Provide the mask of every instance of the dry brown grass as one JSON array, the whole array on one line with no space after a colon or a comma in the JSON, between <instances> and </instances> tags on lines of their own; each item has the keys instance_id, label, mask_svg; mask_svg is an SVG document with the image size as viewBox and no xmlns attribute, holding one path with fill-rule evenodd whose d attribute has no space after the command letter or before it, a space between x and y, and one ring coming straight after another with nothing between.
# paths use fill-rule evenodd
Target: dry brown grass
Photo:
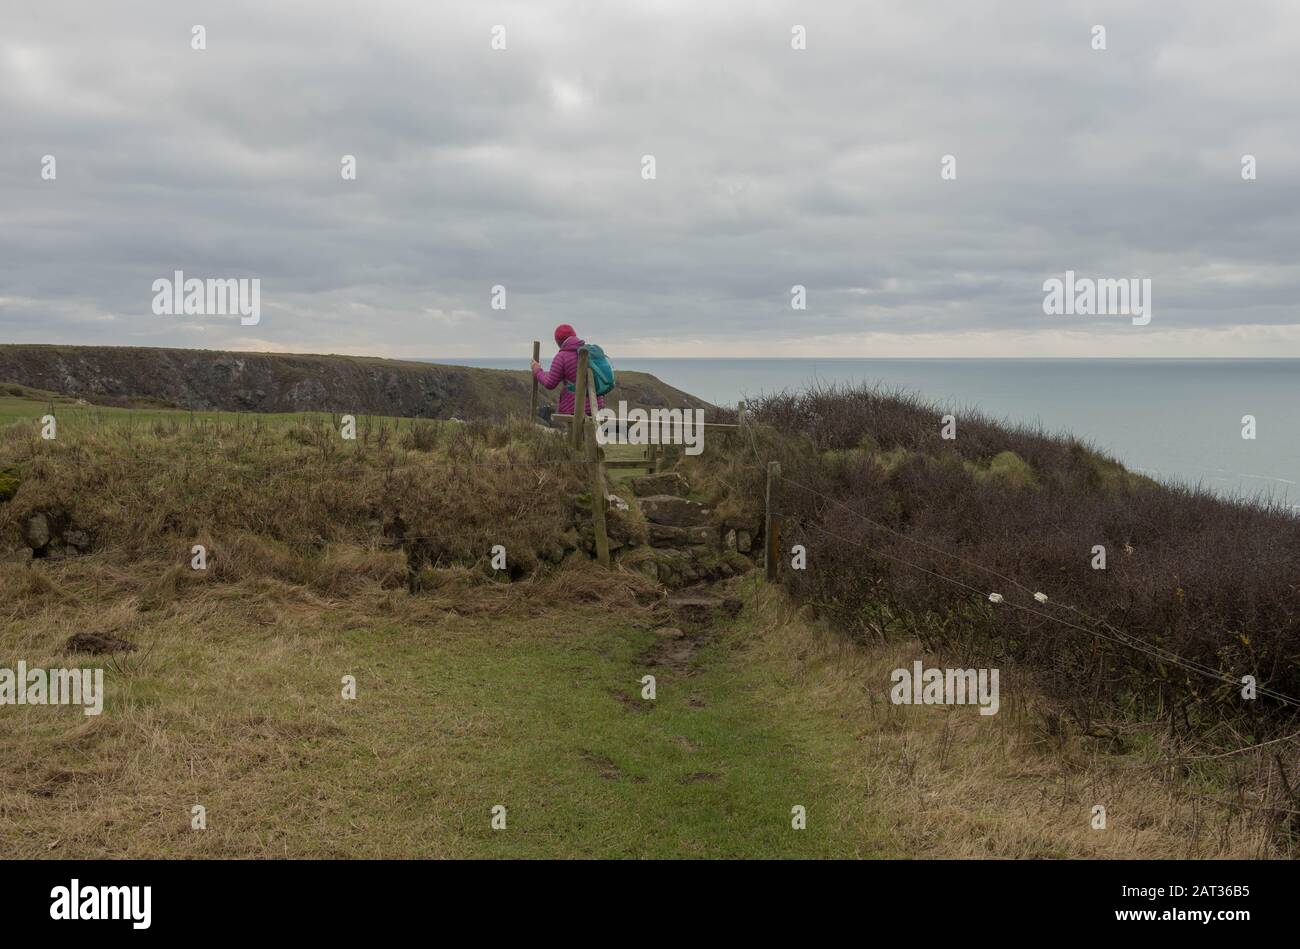
<instances>
[{"instance_id":1,"label":"dry brown grass","mask_svg":"<svg viewBox=\"0 0 1300 949\"><path fill-rule=\"evenodd\" d=\"M0 776L0 850L13 857L456 856L473 852L464 835L465 787L479 758L517 756L499 708L475 709L482 675L496 680L488 698L525 685L523 670L497 662L496 654L563 644L613 612L629 623L644 615L656 592L636 575L611 575L588 564L520 583L492 583L467 570L431 594L410 595L363 576L328 594L314 576L292 581L258 572L256 551L229 572L194 581L161 560L124 571L103 554L54 564L0 566L0 638L6 656L22 656L30 667L104 667L107 692L104 715L88 718L77 708L7 707L0 717L0 754L9 765ZM101 657L64 654L66 637L87 630L115 635L139 646L135 653ZM203 834L190 831L189 808L196 802L208 808L211 824ZM338 681L342 673L358 677L360 701L341 702ZM370 558L370 551L343 554L344 561Z\"/></svg>"},{"instance_id":2,"label":"dry brown grass","mask_svg":"<svg viewBox=\"0 0 1300 949\"><path fill-rule=\"evenodd\" d=\"M522 422L490 427L421 421L359 420L355 443L341 439L337 426L317 417L266 425L257 418L232 421L167 422L144 425L68 423L56 441L42 441L28 425L0 429L0 463L20 472L22 486L12 501L0 504L0 554L17 543L27 517L43 512L59 530L71 524L91 535L96 549L111 549L122 562L149 561L165 555L178 565L188 564L192 545L199 542L224 555L213 557L213 569L231 577L252 571L334 593L354 573L383 580L392 564L378 553L357 554L352 549L418 545L419 562L437 567L484 564L493 545L502 543L511 554L511 575L533 573L542 554L553 554L573 516L573 497L584 489L583 471L573 466L560 440Z\"/></svg>"},{"instance_id":3,"label":"dry brown grass","mask_svg":"<svg viewBox=\"0 0 1300 949\"><path fill-rule=\"evenodd\" d=\"M889 702L890 673L921 658L928 667L948 665L913 642L866 646L802 618L779 591L760 586L754 608L762 630L744 645L749 658L759 669L787 671L775 678L767 699L785 708L810 706L818 720L834 721L854 739L847 743L824 742L854 795L845 795L843 807L870 807L888 837L887 849L898 854L930 858L1252 858L1293 856L1292 846L1274 832L1254 807L1221 802L1211 789L1199 789L1152 766L1159 754L1106 755L1078 735L1064 737L1044 734L1042 713L1052 709L1028 687L1017 687L1015 672L1003 670L1000 713L982 718L973 707L899 706ZM1093 805L1107 808L1107 830L1093 830L1089 824Z\"/></svg>"}]
</instances>

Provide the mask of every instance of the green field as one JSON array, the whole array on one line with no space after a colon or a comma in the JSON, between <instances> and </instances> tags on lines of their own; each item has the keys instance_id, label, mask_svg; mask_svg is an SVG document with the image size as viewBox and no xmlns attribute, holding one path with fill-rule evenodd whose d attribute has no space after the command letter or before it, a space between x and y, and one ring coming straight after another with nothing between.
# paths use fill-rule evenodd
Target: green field
<instances>
[{"instance_id":1,"label":"green field","mask_svg":"<svg viewBox=\"0 0 1300 949\"><path fill-rule=\"evenodd\" d=\"M61 396L42 398L21 397L7 394L0 387L0 426L27 421L37 424L43 415L52 410L61 426L67 425L75 429L91 427L142 428L160 421L190 424L240 421L244 424L280 425L301 420L329 420L333 418L329 413L271 413L248 415L239 413L160 408L122 408L80 403L77 399ZM388 419L393 424L399 424L404 420ZM370 417L360 416L358 422Z\"/></svg>"}]
</instances>

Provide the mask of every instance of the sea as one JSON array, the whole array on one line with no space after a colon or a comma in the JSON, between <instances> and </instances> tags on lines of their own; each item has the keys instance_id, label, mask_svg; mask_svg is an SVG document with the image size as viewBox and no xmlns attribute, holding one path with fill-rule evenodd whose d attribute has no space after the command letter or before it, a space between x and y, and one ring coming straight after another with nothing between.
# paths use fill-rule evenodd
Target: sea
<instances>
[{"instance_id":1,"label":"sea","mask_svg":"<svg viewBox=\"0 0 1300 949\"><path fill-rule=\"evenodd\" d=\"M610 353L614 368L649 372L668 384L721 406L784 391L798 391L811 385L862 384L912 392L954 414L974 408L995 419L1043 427L1048 432L1073 434L1123 462L1129 469L1166 482L1202 487L1233 499L1273 501L1300 512L1300 359L876 359L840 358L622 358ZM527 369L528 359L484 358L427 361L496 368Z\"/></svg>"}]
</instances>

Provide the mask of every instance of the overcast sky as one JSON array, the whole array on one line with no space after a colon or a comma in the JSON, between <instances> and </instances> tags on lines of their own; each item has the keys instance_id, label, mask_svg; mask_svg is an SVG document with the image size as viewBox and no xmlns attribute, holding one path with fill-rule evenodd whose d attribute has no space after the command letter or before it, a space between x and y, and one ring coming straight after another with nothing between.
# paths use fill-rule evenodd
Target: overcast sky
<instances>
[{"instance_id":1,"label":"overcast sky","mask_svg":"<svg viewBox=\"0 0 1300 949\"><path fill-rule=\"evenodd\" d=\"M173 346L438 357L515 355L565 321L618 355L825 356L1300 355L1300 4L1294 0L833 2L370 0L42 2L7 4L0 27L0 341ZM1044 315L1042 282L1069 269L1081 276L1152 279L1153 319L1146 327L1118 317ZM154 315L152 282L177 270L198 278L261 278L261 323L248 327L229 317ZM807 310L791 309L792 285L807 286ZM1256 156L1258 180L1241 179L1244 154ZM342 179L341 157L356 155L357 180ZM942 156L956 156L956 180L940 178ZM206 50L192 50L192 26L206 27ZM506 310L491 308L492 286L506 287ZM791 49L794 25L806 27L806 50ZM1106 27L1106 50L1093 50L1093 26ZM57 178L42 179L43 156L55 156ZM506 50L492 50L494 26L505 26ZM643 179L642 155L654 155L656 179Z\"/></svg>"}]
</instances>

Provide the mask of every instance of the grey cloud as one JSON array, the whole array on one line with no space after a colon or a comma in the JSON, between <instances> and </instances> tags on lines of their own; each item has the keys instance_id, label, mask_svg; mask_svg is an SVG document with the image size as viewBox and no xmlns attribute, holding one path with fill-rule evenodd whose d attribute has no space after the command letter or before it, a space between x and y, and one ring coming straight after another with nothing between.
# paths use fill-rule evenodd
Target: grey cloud
<instances>
[{"instance_id":1,"label":"grey cloud","mask_svg":"<svg viewBox=\"0 0 1300 949\"><path fill-rule=\"evenodd\" d=\"M1060 272L1154 278L1157 314L1150 331L1299 323L1294 262L1300 239L1300 127L1292 87L1300 45L1300 14L1288 0L1246 0L1231 12L1211 0L1137 8L1118 2L948 4L642 3L227 3L203 10L155 0L119 7L52 1L8 12L0 47L0 340L224 346L435 355L512 352L559 320L598 327L610 344L679 336L698 341L690 354L725 353L735 339L778 347L792 336L1053 331L1041 312L1041 281ZM151 281L178 268L193 276L260 276L265 313L255 335L233 321L157 317L149 311ZM1258 155L1260 180L1240 181L1240 154ZM509 288L510 309L491 311L488 292L498 282ZM790 311L789 287L808 286L809 311ZM789 50L791 24L807 25L809 50ZM492 24L508 26L509 50L488 49ZM958 181L939 181L941 155L957 155ZM189 50L193 22L208 27L208 50ZM1107 25L1108 51L1088 48L1093 23ZM43 154L58 158L58 182L38 179ZM640 180L641 154L657 156L658 181ZM359 180L339 179L341 155L357 156ZM1078 322L1071 332L1110 332L1115 326Z\"/></svg>"}]
</instances>

